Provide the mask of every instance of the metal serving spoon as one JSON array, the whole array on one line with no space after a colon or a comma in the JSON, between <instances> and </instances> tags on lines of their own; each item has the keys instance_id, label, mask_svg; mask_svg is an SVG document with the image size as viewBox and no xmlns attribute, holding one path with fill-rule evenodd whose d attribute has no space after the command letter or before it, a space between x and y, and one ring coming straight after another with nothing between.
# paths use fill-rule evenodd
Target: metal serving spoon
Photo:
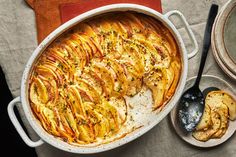
<instances>
[{"instance_id":1,"label":"metal serving spoon","mask_svg":"<svg viewBox=\"0 0 236 157\"><path fill-rule=\"evenodd\" d=\"M203 113L205 105L204 101L204 97L203 94L199 88L199 85L204 67L208 52L210 45L212 28L214 21L218 11L218 5L212 4L211 8L209 12L208 18L205 30L203 46L201 61L197 78L193 86L183 93L182 97L180 99L178 108L177 112L181 126L188 132L193 131L199 122Z\"/></svg>"}]
</instances>

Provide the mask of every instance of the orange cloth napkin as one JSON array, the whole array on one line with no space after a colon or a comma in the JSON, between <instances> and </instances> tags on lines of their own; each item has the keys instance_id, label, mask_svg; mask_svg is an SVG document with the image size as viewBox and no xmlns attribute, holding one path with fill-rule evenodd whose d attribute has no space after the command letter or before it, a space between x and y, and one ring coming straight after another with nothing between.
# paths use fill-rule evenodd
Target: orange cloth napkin
<instances>
[{"instance_id":1,"label":"orange cloth napkin","mask_svg":"<svg viewBox=\"0 0 236 157\"><path fill-rule=\"evenodd\" d=\"M162 12L161 5L161 0L26 0L30 7L34 9L36 18L37 31L38 43L39 43L49 34L58 27L65 22L78 15L92 9L106 5L120 3L131 3L143 5L151 8L156 10L160 12Z\"/></svg>"},{"instance_id":2,"label":"orange cloth napkin","mask_svg":"<svg viewBox=\"0 0 236 157\"><path fill-rule=\"evenodd\" d=\"M62 4L60 5L61 19L62 23L64 23L76 16L92 9L103 6L111 4L124 3L132 3L141 5L146 6L155 10L162 12L161 4L161 0L80 0L80 2L78 3L72 3ZM95 2L97 3L94 3Z\"/></svg>"}]
</instances>

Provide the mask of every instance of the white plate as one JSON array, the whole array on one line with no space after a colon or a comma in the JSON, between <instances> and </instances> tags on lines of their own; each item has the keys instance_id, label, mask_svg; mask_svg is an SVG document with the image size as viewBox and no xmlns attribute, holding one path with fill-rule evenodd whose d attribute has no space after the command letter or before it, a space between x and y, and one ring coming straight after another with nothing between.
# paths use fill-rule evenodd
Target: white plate
<instances>
[{"instance_id":1,"label":"white plate","mask_svg":"<svg viewBox=\"0 0 236 157\"><path fill-rule=\"evenodd\" d=\"M202 142L195 139L192 135L192 133L187 133L187 134L183 131L178 122L177 113L177 106L179 105L176 105L173 109L170 114L171 122L176 132L180 137L182 139L188 143L195 146L200 147L212 147L221 144L227 140L233 135L236 130L236 120L232 121L229 120L229 124L228 128L226 132L221 138L217 139L211 139L205 142ZM235 98L236 94L234 92L233 88L225 81L215 76L208 75L204 75L201 80L200 87L200 88L202 91L208 87L216 87L229 93ZM185 87L185 91L186 90L192 86L194 84L196 77L195 77L188 79Z\"/></svg>"},{"instance_id":2,"label":"white plate","mask_svg":"<svg viewBox=\"0 0 236 157\"><path fill-rule=\"evenodd\" d=\"M235 27L236 21L236 0L230 0L223 6L218 15L216 20L215 21L212 33L212 47L214 56L217 62L224 72L231 77L231 78L236 79L236 52L235 54L236 48L235 42L236 38L236 31Z\"/></svg>"},{"instance_id":3,"label":"white plate","mask_svg":"<svg viewBox=\"0 0 236 157\"><path fill-rule=\"evenodd\" d=\"M236 80L236 76L233 72L229 70L225 64L221 59L219 56L218 52L216 48L216 46L214 40L214 33L212 33L211 45L212 49L213 55L216 61L223 71L231 78ZM214 27L213 25L213 29L214 31Z\"/></svg>"}]
</instances>

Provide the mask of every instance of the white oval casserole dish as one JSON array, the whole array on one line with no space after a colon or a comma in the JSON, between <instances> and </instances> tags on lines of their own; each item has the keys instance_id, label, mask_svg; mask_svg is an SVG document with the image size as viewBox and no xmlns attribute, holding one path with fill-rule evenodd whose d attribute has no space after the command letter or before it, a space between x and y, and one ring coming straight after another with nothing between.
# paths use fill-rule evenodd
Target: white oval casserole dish
<instances>
[{"instance_id":1,"label":"white oval casserole dish","mask_svg":"<svg viewBox=\"0 0 236 157\"><path fill-rule=\"evenodd\" d=\"M198 46L195 38L188 24L183 16L180 12L175 10L167 13L163 15L158 12L154 10L140 5L132 4L114 4L105 6L89 11L78 16L67 22L58 28L42 41L42 43L36 48L25 67L25 69L22 77L21 88L21 96L16 98L9 103L8 108L8 113L11 120L16 129L26 144L32 147L37 147L45 142L59 149L73 153L84 154L96 153L112 149L118 147L127 143L137 138L145 133L151 129L161 121L171 110L173 108L180 97L184 88L187 76L188 66L188 58L192 58L196 54L198 50ZM171 99L161 112L151 117L151 119L140 128L128 134L124 137L109 143L105 144L98 145L93 147L75 146L69 144L51 135L44 130L36 118L31 110L30 104L28 98L28 94L29 76L33 67L35 62L44 50L60 35L66 31L79 23L84 20L104 13L110 12L114 12L117 11L133 11L145 14L153 17L164 24L170 31L175 39L177 43L179 49L180 55L182 62L182 69L179 82L175 92ZM14 113L13 109L17 102L21 102L25 115L28 121L31 126L41 139L35 142L30 139L25 133L19 123ZM179 33L176 28L168 18L173 15L177 15L181 19L188 34L194 46L194 50L190 53L188 55L182 39Z\"/></svg>"}]
</instances>

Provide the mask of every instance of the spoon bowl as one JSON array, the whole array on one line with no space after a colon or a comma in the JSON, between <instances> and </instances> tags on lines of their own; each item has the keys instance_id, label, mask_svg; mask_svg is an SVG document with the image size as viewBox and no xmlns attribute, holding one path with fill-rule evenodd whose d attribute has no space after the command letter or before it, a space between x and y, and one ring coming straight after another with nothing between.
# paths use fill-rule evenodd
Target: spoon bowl
<instances>
[{"instance_id":1,"label":"spoon bowl","mask_svg":"<svg viewBox=\"0 0 236 157\"><path fill-rule=\"evenodd\" d=\"M204 98L203 94L199 88L194 86L190 88L182 95L182 96L180 100L181 107L179 110L179 118L181 121L181 123L185 129L185 130L189 132L194 130L201 118L204 110Z\"/></svg>"}]
</instances>

